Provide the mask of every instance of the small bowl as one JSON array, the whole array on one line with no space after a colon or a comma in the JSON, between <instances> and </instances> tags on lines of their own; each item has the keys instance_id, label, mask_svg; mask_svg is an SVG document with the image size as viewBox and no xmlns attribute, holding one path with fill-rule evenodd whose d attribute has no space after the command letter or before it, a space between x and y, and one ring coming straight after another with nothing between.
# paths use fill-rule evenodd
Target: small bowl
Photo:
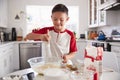
<instances>
[{"instance_id":1,"label":"small bowl","mask_svg":"<svg viewBox=\"0 0 120 80\"><path fill-rule=\"evenodd\" d=\"M28 62L33 70L39 74L43 75L44 74L44 70L50 68L60 68L61 62L58 58L54 57L45 57L47 58L41 57L36 57L28 59Z\"/></svg>"}]
</instances>

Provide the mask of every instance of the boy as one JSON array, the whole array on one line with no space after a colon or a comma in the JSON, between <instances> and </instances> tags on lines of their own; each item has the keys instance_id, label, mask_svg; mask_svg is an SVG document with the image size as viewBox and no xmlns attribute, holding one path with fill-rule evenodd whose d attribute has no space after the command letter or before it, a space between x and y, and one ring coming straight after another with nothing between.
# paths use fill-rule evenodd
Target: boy
<instances>
[{"instance_id":1,"label":"boy","mask_svg":"<svg viewBox=\"0 0 120 80\"><path fill-rule=\"evenodd\" d=\"M73 57L74 57L75 54L77 50L76 45L76 40L73 32L69 31L70 30L65 29L65 23L69 20L68 13L68 9L65 5L61 4L57 4L57 6L56 4L52 10L52 13L51 18L54 26L50 27L45 27L38 30L33 31L33 32L28 34L26 37L26 39L32 40L39 39L43 41L46 41L50 43L50 46L51 52L53 55L54 56L59 57L63 56L62 57L64 61L62 62L66 62Z\"/></svg>"}]
</instances>

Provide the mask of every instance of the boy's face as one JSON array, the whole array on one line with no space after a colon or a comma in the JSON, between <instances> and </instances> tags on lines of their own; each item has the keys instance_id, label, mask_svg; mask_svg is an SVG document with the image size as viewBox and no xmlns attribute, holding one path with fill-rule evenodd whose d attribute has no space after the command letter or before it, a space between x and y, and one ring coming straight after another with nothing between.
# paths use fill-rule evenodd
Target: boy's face
<instances>
[{"instance_id":1,"label":"boy's face","mask_svg":"<svg viewBox=\"0 0 120 80\"><path fill-rule=\"evenodd\" d=\"M51 17L53 22L54 27L56 31L60 32L65 30L65 26L64 28L66 22L67 22L69 18L67 14L64 12L54 12Z\"/></svg>"}]
</instances>

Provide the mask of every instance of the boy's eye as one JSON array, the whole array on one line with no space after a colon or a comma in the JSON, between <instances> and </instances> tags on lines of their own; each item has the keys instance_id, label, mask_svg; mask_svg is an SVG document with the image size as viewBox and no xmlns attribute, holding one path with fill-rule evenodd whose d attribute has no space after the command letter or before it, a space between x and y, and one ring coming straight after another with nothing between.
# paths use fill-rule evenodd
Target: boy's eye
<instances>
[{"instance_id":1,"label":"boy's eye","mask_svg":"<svg viewBox=\"0 0 120 80\"><path fill-rule=\"evenodd\" d=\"M57 19L54 19L54 21L57 21Z\"/></svg>"},{"instance_id":2,"label":"boy's eye","mask_svg":"<svg viewBox=\"0 0 120 80\"><path fill-rule=\"evenodd\" d=\"M54 21L64 21L64 19L54 19Z\"/></svg>"},{"instance_id":3,"label":"boy's eye","mask_svg":"<svg viewBox=\"0 0 120 80\"><path fill-rule=\"evenodd\" d=\"M61 20L59 21L63 21L65 20Z\"/></svg>"}]
</instances>

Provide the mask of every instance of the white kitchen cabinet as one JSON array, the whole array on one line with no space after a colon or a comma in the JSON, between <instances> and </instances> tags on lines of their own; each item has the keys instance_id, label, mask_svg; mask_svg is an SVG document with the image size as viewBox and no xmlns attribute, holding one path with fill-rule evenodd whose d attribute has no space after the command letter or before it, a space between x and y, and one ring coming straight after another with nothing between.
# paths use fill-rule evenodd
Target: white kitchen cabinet
<instances>
[{"instance_id":1,"label":"white kitchen cabinet","mask_svg":"<svg viewBox=\"0 0 120 80\"><path fill-rule=\"evenodd\" d=\"M116 53L118 61L118 65L120 66L120 46L116 45L118 46L115 45L112 45L111 47L111 51ZM119 71L120 73L120 68Z\"/></svg>"},{"instance_id":2,"label":"white kitchen cabinet","mask_svg":"<svg viewBox=\"0 0 120 80\"><path fill-rule=\"evenodd\" d=\"M89 28L97 27L106 26L114 26L112 25L117 26L118 22L117 19L118 21L117 16L119 12L116 10L111 10L107 11L99 8L103 3L107 1L108 0L89 0Z\"/></svg>"},{"instance_id":3,"label":"white kitchen cabinet","mask_svg":"<svg viewBox=\"0 0 120 80\"><path fill-rule=\"evenodd\" d=\"M3 75L7 74L9 66L9 65L8 61L9 63L8 55L6 55L6 51L5 50L1 48L0 51L1 49L0 60L0 64L1 62L0 67L1 71L0 69L1 73L0 71L0 77L5 76Z\"/></svg>"},{"instance_id":4,"label":"white kitchen cabinet","mask_svg":"<svg viewBox=\"0 0 120 80\"><path fill-rule=\"evenodd\" d=\"M7 10L8 12L7 7L7 0L0 0L0 27L2 27L6 28L7 26L7 14L8 16L7 12L8 14Z\"/></svg>"},{"instance_id":5,"label":"white kitchen cabinet","mask_svg":"<svg viewBox=\"0 0 120 80\"><path fill-rule=\"evenodd\" d=\"M12 45L14 45L13 49L14 48L13 54L14 52L13 56L14 60L13 61L14 65L12 66L14 67L13 71L19 70L20 69L19 64L19 43L15 43Z\"/></svg>"},{"instance_id":6,"label":"white kitchen cabinet","mask_svg":"<svg viewBox=\"0 0 120 80\"><path fill-rule=\"evenodd\" d=\"M99 2L99 9L110 10L108 9L113 10L118 10L114 8L115 9L110 9L113 7L117 7L115 6L119 5L120 0L119 2L119 0L99 0L100 4Z\"/></svg>"},{"instance_id":7,"label":"white kitchen cabinet","mask_svg":"<svg viewBox=\"0 0 120 80\"><path fill-rule=\"evenodd\" d=\"M10 45L7 53L8 55L9 62L7 63L9 63L9 67L8 72L9 73L14 71L14 69L13 65L15 65L14 62L14 55L13 57L14 54L13 49L13 45Z\"/></svg>"},{"instance_id":8,"label":"white kitchen cabinet","mask_svg":"<svg viewBox=\"0 0 120 80\"><path fill-rule=\"evenodd\" d=\"M4 76L4 59L1 51L0 53L0 77Z\"/></svg>"},{"instance_id":9,"label":"white kitchen cabinet","mask_svg":"<svg viewBox=\"0 0 120 80\"><path fill-rule=\"evenodd\" d=\"M99 17L99 23L98 21L100 27L101 26L116 26L118 24L117 21L117 17L118 11L116 10L106 10L104 9L108 6L106 5L110 5L114 3L116 1L114 0L98 0L99 3L98 3Z\"/></svg>"},{"instance_id":10,"label":"white kitchen cabinet","mask_svg":"<svg viewBox=\"0 0 120 80\"><path fill-rule=\"evenodd\" d=\"M7 73L8 72L9 73L14 71L19 70L19 46L18 48L19 44L17 43L13 43L9 45L9 48L7 45L7 53L5 54L9 55L7 57L9 61L8 63L9 65Z\"/></svg>"},{"instance_id":11,"label":"white kitchen cabinet","mask_svg":"<svg viewBox=\"0 0 120 80\"><path fill-rule=\"evenodd\" d=\"M89 0L89 27L92 28L90 27L94 27L98 26L98 16L99 18L98 13L98 9L97 11L98 5L98 0Z\"/></svg>"},{"instance_id":12,"label":"white kitchen cabinet","mask_svg":"<svg viewBox=\"0 0 120 80\"><path fill-rule=\"evenodd\" d=\"M85 48L87 44L88 43L84 40L78 40L77 43L77 50L78 50L75 56L76 59L80 59L83 60L84 58L84 54Z\"/></svg>"},{"instance_id":13,"label":"white kitchen cabinet","mask_svg":"<svg viewBox=\"0 0 120 80\"><path fill-rule=\"evenodd\" d=\"M0 69L1 73L0 71L0 77L3 76L4 76L9 73L13 72L14 68L13 70L13 65L16 65L12 62L14 61L13 54L14 54L13 51L13 45L11 44L6 44L8 45L4 45L0 47L0 67L1 71Z\"/></svg>"},{"instance_id":14,"label":"white kitchen cabinet","mask_svg":"<svg viewBox=\"0 0 120 80\"><path fill-rule=\"evenodd\" d=\"M10 44L9 46L5 46L3 49L4 59L4 63L5 65L4 66L5 70L4 68L5 74L11 73L9 72L13 72L13 58L14 60L13 56L14 52L13 54L13 45Z\"/></svg>"},{"instance_id":15,"label":"white kitchen cabinet","mask_svg":"<svg viewBox=\"0 0 120 80\"><path fill-rule=\"evenodd\" d=\"M106 6L108 2L109 1L111 0L99 0L99 7L97 8L102 9L104 9Z\"/></svg>"},{"instance_id":16,"label":"white kitchen cabinet","mask_svg":"<svg viewBox=\"0 0 120 80\"><path fill-rule=\"evenodd\" d=\"M99 23L98 21L100 27L101 26L110 26L118 24L117 23L117 18L116 14L117 16L117 11L109 11L99 10Z\"/></svg>"}]
</instances>

